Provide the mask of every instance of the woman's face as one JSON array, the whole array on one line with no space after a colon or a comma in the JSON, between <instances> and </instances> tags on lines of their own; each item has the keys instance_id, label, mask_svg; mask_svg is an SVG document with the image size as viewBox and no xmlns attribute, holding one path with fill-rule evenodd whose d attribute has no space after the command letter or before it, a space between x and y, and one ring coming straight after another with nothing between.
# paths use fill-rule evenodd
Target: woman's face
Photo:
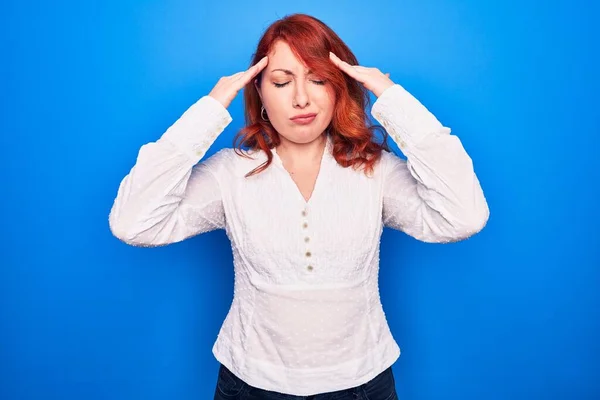
<instances>
[{"instance_id":1,"label":"woman's face","mask_svg":"<svg viewBox=\"0 0 600 400\"><path fill-rule=\"evenodd\" d=\"M285 41L278 40L274 45L269 57L268 65L263 71L261 85L257 88L265 111L262 116L268 119L279 134L289 141L301 144L310 142L318 138L328 126L332 118L335 101L335 96L329 83L325 82L315 72L308 71L304 63L295 56ZM293 117L306 114L317 114L312 121L294 121Z\"/></svg>"}]
</instances>

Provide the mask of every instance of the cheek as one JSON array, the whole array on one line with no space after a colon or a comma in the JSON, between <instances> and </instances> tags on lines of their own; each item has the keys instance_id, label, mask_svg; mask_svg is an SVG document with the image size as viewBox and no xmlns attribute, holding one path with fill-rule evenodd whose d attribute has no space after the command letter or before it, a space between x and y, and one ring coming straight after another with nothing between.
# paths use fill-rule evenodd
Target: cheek
<instances>
[{"instance_id":1,"label":"cheek","mask_svg":"<svg viewBox=\"0 0 600 400\"><path fill-rule=\"evenodd\" d=\"M320 107L324 110L328 110L330 113L333 109L335 104L336 98L335 94L332 90L328 89L324 89L319 92L319 94L318 99Z\"/></svg>"},{"instance_id":2,"label":"cheek","mask_svg":"<svg viewBox=\"0 0 600 400\"><path fill-rule=\"evenodd\" d=\"M328 115L332 115L335 105L335 99L334 97L327 94L324 94L319 100L319 107L322 111Z\"/></svg>"},{"instance_id":3,"label":"cheek","mask_svg":"<svg viewBox=\"0 0 600 400\"><path fill-rule=\"evenodd\" d=\"M263 103L265 106L265 108L269 110L269 112L275 116L281 112L285 107L285 96L282 95L282 93L277 91L277 88L274 90L271 89L263 91Z\"/></svg>"}]
</instances>

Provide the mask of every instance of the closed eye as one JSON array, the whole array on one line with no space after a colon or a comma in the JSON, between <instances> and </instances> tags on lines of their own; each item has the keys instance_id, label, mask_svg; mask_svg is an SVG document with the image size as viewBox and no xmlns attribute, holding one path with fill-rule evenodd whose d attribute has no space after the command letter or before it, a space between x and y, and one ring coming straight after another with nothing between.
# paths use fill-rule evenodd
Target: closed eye
<instances>
[{"instance_id":1,"label":"closed eye","mask_svg":"<svg viewBox=\"0 0 600 400\"><path fill-rule=\"evenodd\" d=\"M290 83L290 81L284 83L278 84L280 83L273 83L273 85L279 88L283 87ZM312 82L315 84L320 85L324 85L326 82L323 80L313 80Z\"/></svg>"}]
</instances>

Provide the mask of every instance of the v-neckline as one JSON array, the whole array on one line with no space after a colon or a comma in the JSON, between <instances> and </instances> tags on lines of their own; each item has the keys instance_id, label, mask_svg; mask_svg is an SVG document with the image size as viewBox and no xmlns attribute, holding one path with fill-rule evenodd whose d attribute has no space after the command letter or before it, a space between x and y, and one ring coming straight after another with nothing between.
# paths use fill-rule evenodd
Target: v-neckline
<instances>
[{"instance_id":1,"label":"v-neckline","mask_svg":"<svg viewBox=\"0 0 600 400\"><path fill-rule=\"evenodd\" d=\"M330 156L331 146L331 138L327 134L325 146L319 164L319 168L313 187L312 191L308 200L304 196L299 187L285 167L275 147L271 149L273 153L273 159L281 168L285 174L287 179L292 185L295 192L304 206L307 207L312 203L315 196L320 185L322 178L325 161Z\"/></svg>"}]
</instances>

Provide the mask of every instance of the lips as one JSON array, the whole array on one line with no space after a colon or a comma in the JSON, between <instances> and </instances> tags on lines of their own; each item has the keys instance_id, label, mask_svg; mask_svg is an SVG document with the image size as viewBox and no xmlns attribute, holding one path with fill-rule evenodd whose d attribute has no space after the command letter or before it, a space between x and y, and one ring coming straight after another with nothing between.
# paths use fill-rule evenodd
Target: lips
<instances>
[{"instance_id":1,"label":"lips","mask_svg":"<svg viewBox=\"0 0 600 400\"><path fill-rule=\"evenodd\" d=\"M290 119L294 120L299 118L303 118L304 119L316 116L316 114L314 113L310 113L308 114L304 114L295 116Z\"/></svg>"},{"instance_id":2,"label":"lips","mask_svg":"<svg viewBox=\"0 0 600 400\"><path fill-rule=\"evenodd\" d=\"M291 119L294 123L301 124L308 124L312 122L315 118L316 116L315 112L310 114L305 114L296 116L291 118Z\"/></svg>"}]
</instances>

